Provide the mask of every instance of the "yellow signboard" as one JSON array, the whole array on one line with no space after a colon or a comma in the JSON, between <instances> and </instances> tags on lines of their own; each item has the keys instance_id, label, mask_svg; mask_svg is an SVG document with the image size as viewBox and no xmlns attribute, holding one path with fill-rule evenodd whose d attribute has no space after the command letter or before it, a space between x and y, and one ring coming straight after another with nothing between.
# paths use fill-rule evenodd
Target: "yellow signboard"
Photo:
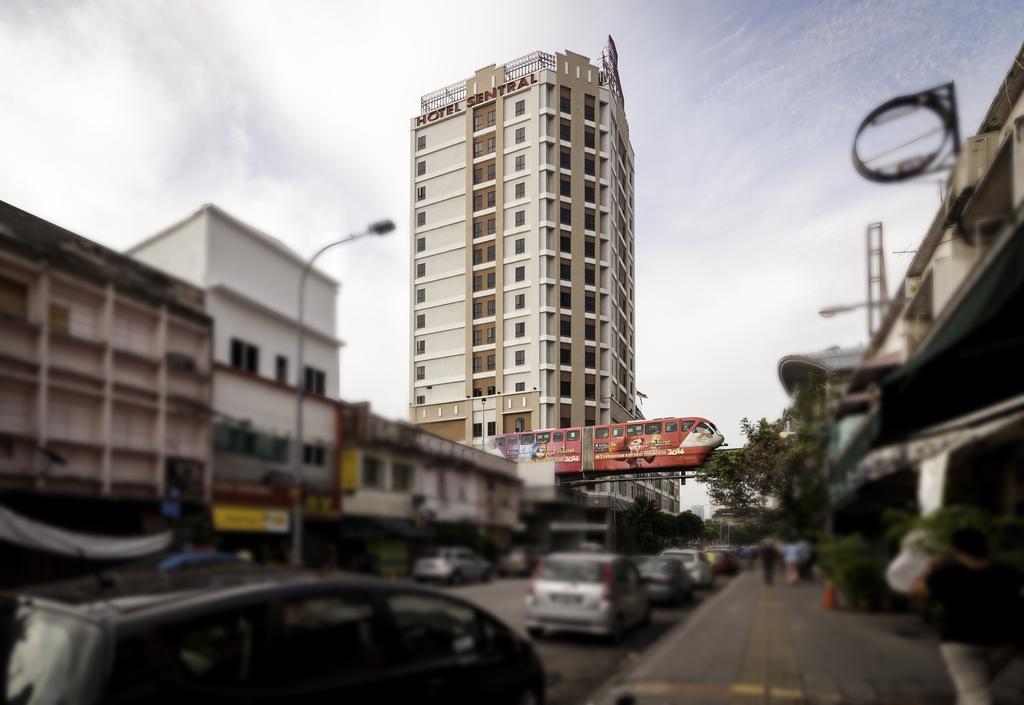
<instances>
[{"instance_id":1,"label":"yellow signboard","mask_svg":"<svg viewBox=\"0 0 1024 705\"><path fill-rule=\"evenodd\" d=\"M216 504L213 507L213 516L214 528L219 531L232 532L271 533L288 533L290 524L290 510L238 505Z\"/></svg>"},{"instance_id":2,"label":"yellow signboard","mask_svg":"<svg viewBox=\"0 0 1024 705\"><path fill-rule=\"evenodd\" d=\"M339 484L342 492L353 492L358 490L359 482L359 454L357 450L353 449L346 449L340 455L339 468L340 480Z\"/></svg>"}]
</instances>

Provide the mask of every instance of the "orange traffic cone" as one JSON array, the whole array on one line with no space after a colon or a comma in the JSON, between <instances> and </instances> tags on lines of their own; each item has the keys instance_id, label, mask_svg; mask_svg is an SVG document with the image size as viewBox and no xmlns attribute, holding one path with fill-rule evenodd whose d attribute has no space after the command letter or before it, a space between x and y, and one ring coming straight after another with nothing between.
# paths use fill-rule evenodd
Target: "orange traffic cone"
<instances>
[{"instance_id":1,"label":"orange traffic cone","mask_svg":"<svg viewBox=\"0 0 1024 705\"><path fill-rule=\"evenodd\" d=\"M826 581L823 596L823 607L826 609L836 609L838 606L837 596L835 588L831 581Z\"/></svg>"}]
</instances>

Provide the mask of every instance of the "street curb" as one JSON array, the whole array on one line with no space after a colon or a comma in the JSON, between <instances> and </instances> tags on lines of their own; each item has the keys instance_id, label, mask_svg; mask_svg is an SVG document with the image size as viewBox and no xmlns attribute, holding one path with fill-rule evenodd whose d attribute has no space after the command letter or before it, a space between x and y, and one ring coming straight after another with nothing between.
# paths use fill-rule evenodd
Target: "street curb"
<instances>
[{"instance_id":1,"label":"street curb","mask_svg":"<svg viewBox=\"0 0 1024 705\"><path fill-rule=\"evenodd\" d=\"M713 606L737 587L744 579L753 576L753 571L744 571L730 581L726 588L716 593L697 607L688 618L682 621L641 654L641 660L623 672L616 672L603 682L586 700L587 705L600 705L613 702L612 697L615 691L631 682L643 679L643 671L672 651L677 638L683 633L698 626L712 611Z\"/></svg>"}]
</instances>

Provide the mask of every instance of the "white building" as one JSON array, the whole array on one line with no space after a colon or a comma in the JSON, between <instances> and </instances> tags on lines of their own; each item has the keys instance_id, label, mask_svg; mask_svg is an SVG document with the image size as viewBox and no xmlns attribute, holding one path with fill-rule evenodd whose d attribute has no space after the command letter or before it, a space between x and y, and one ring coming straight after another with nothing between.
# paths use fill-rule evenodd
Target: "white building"
<instances>
[{"instance_id":1,"label":"white building","mask_svg":"<svg viewBox=\"0 0 1024 705\"><path fill-rule=\"evenodd\" d=\"M499 66L484 67L470 77L421 97L421 113L410 121L412 223L410 287L412 358L410 373L411 421L439 436L480 445L496 433L623 421L640 417L635 407L633 155L612 44L597 64L574 52L552 54L536 52Z\"/></svg>"},{"instance_id":2,"label":"white building","mask_svg":"<svg viewBox=\"0 0 1024 705\"><path fill-rule=\"evenodd\" d=\"M264 487L291 484L289 440L294 435L298 285L305 260L278 240L242 222L209 203L185 219L130 248L128 254L206 290L206 310L215 321L213 351L214 367L215 455L214 522L221 531L288 532L290 499L285 492L260 499ZM305 333L304 479L309 491L337 495L336 436L340 341L337 336L335 315L338 282L315 268L306 282Z\"/></svg>"}]
</instances>

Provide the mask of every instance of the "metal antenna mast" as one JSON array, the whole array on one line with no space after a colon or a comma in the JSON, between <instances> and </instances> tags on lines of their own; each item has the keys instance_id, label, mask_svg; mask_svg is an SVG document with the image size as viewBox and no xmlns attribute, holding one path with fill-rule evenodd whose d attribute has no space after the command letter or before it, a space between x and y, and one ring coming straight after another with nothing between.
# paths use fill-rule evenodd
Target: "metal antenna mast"
<instances>
[{"instance_id":1,"label":"metal antenna mast","mask_svg":"<svg viewBox=\"0 0 1024 705\"><path fill-rule=\"evenodd\" d=\"M872 338L885 312L884 306L889 300L885 267L884 235L882 222L876 222L868 225L866 242L867 260L867 304L868 338Z\"/></svg>"}]
</instances>

